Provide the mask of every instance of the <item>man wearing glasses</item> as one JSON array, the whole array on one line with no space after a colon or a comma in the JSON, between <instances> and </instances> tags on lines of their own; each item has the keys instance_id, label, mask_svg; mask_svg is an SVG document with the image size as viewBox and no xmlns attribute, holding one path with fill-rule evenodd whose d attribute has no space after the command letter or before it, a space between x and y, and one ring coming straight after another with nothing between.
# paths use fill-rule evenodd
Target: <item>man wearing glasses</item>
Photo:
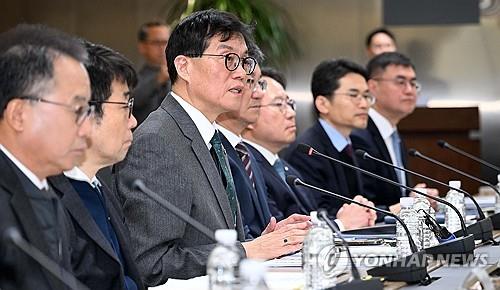
<instances>
[{"instance_id":1,"label":"man wearing glasses","mask_svg":"<svg viewBox=\"0 0 500 290\"><path fill-rule=\"evenodd\" d=\"M87 54L80 42L72 37L46 27L34 25L20 25L0 35L0 233L2 237L7 227L16 229L25 239L60 266L71 272L71 247L69 242L71 230L70 223L59 200L47 182L47 177L58 174L80 164L85 157L91 126L88 116L92 113L92 108L88 103L91 94L88 74L83 65L87 58ZM2 240L0 248L0 260L13 267L13 273L8 277L18 280L12 285L2 284L6 281L0 278L0 289L69 289L63 283L10 243L4 245Z\"/></svg>"},{"instance_id":2,"label":"man wearing glasses","mask_svg":"<svg viewBox=\"0 0 500 290\"><path fill-rule=\"evenodd\" d=\"M85 161L80 165L58 176L49 178L49 181L62 201L71 218L77 237L74 246L73 262L75 275L91 289L120 289L133 290L144 289L135 263L128 232L124 224L121 209L113 193L96 175L98 170L123 160L132 142L132 129L138 124L132 113L134 99L130 94L137 82L136 74L130 62L123 56L106 47L85 42L90 61L86 65L90 78L92 95L90 103L96 107L90 137L90 146L86 153Z\"/></svg>"},{"instance_id":3,"label":"man wearing glasses","mask_svg":"<svg viewBox=\"0 0 500 290\"><path fill-rule=\"evenodd\" d=\"M367 76L365 69L360 65L345 59L323 61L316 67L312 75L311 88L314 100L315 111L319 117L317 122L303 133L290 148L285 157L300 173L306 182L350 198L363 194L360 174L356 171L326 159L307 155L297 150L297 144L304 143L327 155L353 165L357 165L357 161L353 153L352 145L349 136L353 129L366 127L368 119L368 110L375 102L375 98L370 93L366 82ZM344 202L329 196L316 193L316 201L319 207L327 209L330 215L334 218ZM374 222L376 215L369 211L373 219L370 223Z\"/></svg>"},{"instance_id":4,"label":"man wearing glasses","mask_svg":"<svg viewBox=\"0 0 500 290\"><path fill-rule=\"evenodd\" d=\"M269 84L263 98L260 115L257 121L246 128L243 134L251 151L254 155L258 166L263 172L268 192L269 206L273 215L279 218L294 216L298 214L309 214L310 211L317 210L317 206L312 199L312 193L305 188L300 187L290 188L285 181L288 175L301 176L290 164L278 157L278 152L287 146L295 140L295 101L288 97L284 88L286 85L285 80L281 73L271 68L263 68L263 79ZM337 214L336 224L346 229L367 226L371 215L363 208L356 205L343 205L343 210Z\"/></svg>"},{"instance_id":5,"label":"man wearing glasses","mask_svg":"<svg viewBox=\"0 0 500 290\"><path fill-rule=\"evenodd\" d=\"M370 92L376 97L377 101L369 111L368 127L363 130L355 130L351 136L355 148L363 149L371 155L401 167L406 167L406 151L403 143L398 133L397 126L400 120L412 113L415 108L418 94L421 88L417 80L414 66L409 58L399 52L386 52L375 57L368 63L367 68L369 76L368 85ZM406 195L406 191L368 176L363 176L363 192L378 206L389 208L392 212L399 213L399 198ZM360 166L372 172L397 182L410 186L410 182L405 172L368 160L360 160ZM438 195L437 189L428 189L429 194ZM417 187L425 187L425 184L418 184ZM430 202L435 206L435 201Z\"/></svg>"}]
</instances>

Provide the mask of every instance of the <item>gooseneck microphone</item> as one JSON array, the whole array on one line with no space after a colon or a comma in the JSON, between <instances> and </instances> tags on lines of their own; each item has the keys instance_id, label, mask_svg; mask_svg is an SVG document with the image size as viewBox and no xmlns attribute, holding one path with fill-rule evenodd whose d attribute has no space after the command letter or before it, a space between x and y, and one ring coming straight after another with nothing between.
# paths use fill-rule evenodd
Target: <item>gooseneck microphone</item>
<instances>
[{"instance_id":1,"label":"gooseneck microphone","mask_svg":"<svg viewBox=\"0 0 500 290\"><path fill-rule=\"evenodd\" d=\"M76 290L91 290L76 278L69 272L62 267L51 259L46 255L22 237L18 229L14 227L10 227L4 230L3 237L4 241L8 241L18 248L25 254L37 262L40 266L46 270L54 276L65 285L71 289ZM29 276L24 278L29 279Z\"/></svg>"},{"instance_id":2,"label":"gooseneck microphone","mask_svg":"<svg viewBox=\"0 0 500 290\"><path fill-rule=\"evenodd\" d=\"M488 218L486 218L481 208L473 196L469 193L461 188L453 187L445 183L424 175L402 167L397 166L391 163L381 159L374 157L365 151L360 149L355 150L355 155L360 158L367 160L369 159L378 163L380 163L405 172L432 182L460 192L472 200L478 212L479 216L479 221L471 226L467 227L468 232L474 235L475 240L490 241L494 241L492 232L493 228L491 220ZM457 236L463 236L463 232L459 232Z\"/></svg>"},{"instance_id":3,"label":"gooseneck microphone","mask_svg":"<svg viewBox=\"0 0 500 290\"><path fill-rule=\"evenodd\" d=\"M139 179L136 179L131 182L131 188L140 191L158 203L163 207L172 213L180 219L185 222L204 235L210 239L215 242L216 240L213 231L190 216L165 199L160 196L155 192L151 190L145 185L143 181Z\"/></svg>"},{"instance_id":4,"label":"gooseneck microphone","mask_svg":"<svg viewBox=\"0 0 500 290\"><path fill-rule=\"evenodd\" d=\"M324 209L318 209L317 213L319 218L325 221L329 228L341 239L342 243L346 249L346 252L350 261L353 280L343 284L337 285L330 290L346 290L350 289L371 290L383 290L383 283L378 279L361 279L358 269L353 259L349 246L347 242L343 237L336 225L329 219L327 211Z\"/></svg>"},{"instance_id":5,"label":"gooseneck microphone","mask_svg":"<svg viewBox=\"0 0 500 290\"><path fill-rule=\"evenodd\" d=\"M450 144L443 140L438 140L437 142L438 146L444 149L448 149L460 155L464 156L481 164L489 168L494 170L498 173L500 173L500 167L498 167L486 161L475 156L456 147Z\"/></svg>"},{"instance_id":6,"label":"gooseneck microphone","mask_svg":"<svg viewBox=\"0 0 500 290\"><path fill-rule=\"evenodd\" d=\"M474 258L474 248L475 250L474 236L468 234L464 219L456 207L447 201L443 199L429 195L402 184L398 183L394 181L363 169L344 162L319 152L314 149L310 146L305 144L299 144L298 149L309 156L316 155L330 160L380 180L397 187L403 188L449 206L458 216L460 220L462 229L464 236L453 240L447 241L435 246L425 249L426 253L431 254L440 259L444 258L451 261L451 262L462 263L469 261ZM447 257L452 255L458 255L459 259L447 259Z\"/></svg>"},{"instance_id":7,"label":"gooseneck microphone","mask_svg":"<svg viewBox=\"0 0 500 290\"><path fill-rule=\"evenodd\" d=\"M287 178L287 183L292 187L299 186L303 186L325 194L328 194L347 203L353 203L393 217L401 224L408 237L408 242L412 251L411 255L399 259L395 262L392 262L369 270L368 274L379 277L386 277L386 279L393 281L403 281L411 283L422 282L427 281L428 276L426 267L427 263L423 261L425 253L424 251L419 251L405 223L396 215L392 213L357 201L312 185L304 182L296 176L290 175ZM407 264L409 260L421 261L422 263Z\"/></svg>"}]
</instances>

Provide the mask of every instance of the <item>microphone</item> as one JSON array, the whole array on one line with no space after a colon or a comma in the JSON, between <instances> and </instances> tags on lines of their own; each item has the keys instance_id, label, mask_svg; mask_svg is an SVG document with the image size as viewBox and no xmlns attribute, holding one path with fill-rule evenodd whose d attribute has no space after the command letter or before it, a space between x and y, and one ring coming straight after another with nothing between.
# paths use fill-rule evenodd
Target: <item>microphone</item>
<instances>
[{"instance_id":1,"label":"microphone","mask_svg":"<svg viewBox=\"0 0 500 290\"><path fill-rule=\"evenodd\" d=\"M462 193L466 196L470 198L473 202L478 212L479 216L479 221L471 226L467 227L468 232L474 235L474 240L490 241L494 241L492 232L493 228L490 218L486 218L481 208L477 202L470 193L460 188L453 187L445 183L424 175L402 167L393 164L384 160L374 157L365 151L360 149L354 151L356 156L366 160L369 159L374 161L391 167L396 169L401 170L412 175L420 177L426 180L446 187L457 191ZM463 232L459 232L457 236L463 236Z\"/></svg>"},{"instance_id":2,"label":"microphone","mask_svg":"<svg viewBox=\"0 0 500 290\"><path fill-rule=\"evenodd\" d=\"M444 168L466 177L491 188L500 196L500 192L498 188L490 183L484 180L478 178L467 173L450 166L432 158L424 155L415 149L411 148L408 152L409 155L413 157L417 157ZM498 213L491 216L490 217L493 225L493 229L498 230L500 229L500 214Z\"/></svg>"},{"instance_id":3,"label":"microphone","mask_svg":"<svg viewBox=\"0 0 500 290\"><path fill-rule=\"evenodd\" d=\"M287 178L287 183L292 187L299 185L327 194L348 203L353 203L363 207L371 209L393 217L401 224L407 235L412 254L408 256L400 258L397 260L381 266L373 268L366 272L370 275L380 277L386 277L387 280L396 281L402 281L412 283L420 282L425 284L428 276L427 271L427 261L425 258L425 251L419 251L405 223L396 215L392 213L357 201L312 185L304 182L295 176L289 175ZM410 261L420 261L416 263L407 263Z\"/></svg>"},{"instance_id":4,"label":"microphone","mask_svg":"<svg viewBox=\"0 0 500 290\"><path fill-rule=\"evenodd\" d=\"M329 219L327 211L324 209L318 209L318 218L324 220L330 229L341 239L342 243L346 249L346 252L350 261L353 280L346 283L341 284L329 289L334 290L346 290L350 289L371 290L383 290L383 283L378 279L374 279L362 280L357 267L355 263L351 254L350 249L347 242L343 237L336 225Z\"/></svg>"},{"instance_id":5,"label":"microphone","mask_svg":"<svg viewBox=\"0 0 500 290\"><path fill-rule=\"evenodd\" d=\"M155 192L151 190L145 185L143 181L139 179L136 179L131 182L131 188L140 191L158 203L163 207L172 213L180 219L185 222L204 235L210 239L215 242L216 240L213 231L190 216L165 199L160 196Z\"/></svg>"},{"instance_id":6,"label":"microphone","mask_svg":"<svg viewBox=\"0 0 500 290\"><path fill-rule=\"evenodd\" d=\"M345 166L395 186L403 188L444 204L453 209L458 216L461 222L462 231L464 232L464 236L453 240L448 241L432 247L425 249L426 253L431 254L438 258L447 258L442 255L458 255L459 259L449 259L450 261L458 263L466 262L474 257L475 244L473 235L469 235L466 228L464 219L456 207L447 201L443 199L429 195L402 184L355 166L336 159L327 155L321 153L317 151L310 146L305 144L299 144L298 149L310 156L314 154L338 163Z\"/></svg>"},{"instance_id":7,"label":"microphone","mask_svg":"<svg viewBox=\"0 0 500 290\"><path fill-rule=\"evenodd\" d=\"M443 140L438 140L437 142L438 146L444 149L448 149L460 155L464 156L481 164L489 168L494 170L498 173L500 173L500 167L498 167L486 161L475 156L456 147L450 144Z\"/></svg>"},{"instance_id":8,"label":"microphone","mask_svg":"<svg viewBox=\"0 0 500 290\"><path fill-rule=\"evenodd\" d=\"M22 237L17 228L13 227L9 227L4 231L3 235L3 239L10 242L19 249L25 254L34 260L42 267L54 276L65 285L71 289L78 290L90 290L89 288L77 279L69 272L62 267L47 256L38 249L31 244Z\"/></svg>"}]
</instances>

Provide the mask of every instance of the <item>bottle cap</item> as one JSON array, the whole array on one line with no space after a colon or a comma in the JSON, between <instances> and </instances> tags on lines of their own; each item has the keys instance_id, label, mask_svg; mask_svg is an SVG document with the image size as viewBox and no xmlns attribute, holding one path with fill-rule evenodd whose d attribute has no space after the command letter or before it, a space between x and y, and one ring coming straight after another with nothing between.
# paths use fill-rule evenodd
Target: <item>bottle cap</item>
<instances>
[{"instance_id":1,"label":"bottle cap","mask_svg":"<svg viewBox=\"0 0 500 290\"><path fill-rule=\"evenodd\" d=\"M401 197L400 199L400 203L401 207L406 207L404 208L412 207L414 203L414 198L412 197Z\"/></svg>"},{"instance_id":2,"label":"bottle cap","mask_svg":"<svg viewBox=\"0 0 500 290\"><path fill-rule=\"evenodd\" d=\"M449 186L452 187L457 188L461 188L461 181L457 180L451 180L453 181L449 181Z\"/></svg>"},{"instance_id":3,"label":"bottle cap","mask_svg":"<svg viewBox=\"0 0 500 290\"><path fill-rule=\"evenodd\" d=\"M500 174L498 174L497 177L497 182L500 183Z\"/></svg>"},{"instance_id":4,"label":"bottle cap","mask_svg":"<svg viewBox=\"0 0 500 290\"><path fill-rule=\"evenodd\" d=\"M317 213L317 211L311 211L310 214L311 221L313 224L317 224L319 223L319 219Z\"/></svg>"},{"instance_id":5,"label":"bottle cap","mask_svg":"<svg viewBox=\"0 0 500 290\"><path fill-rule=\"evenodd\" d=\"M244 278L249 278L253 277L258 278L256 277L262 278L264 277L267 270L266 266L263 262L256 260L249 259L245 259L240 262L240 275Z\"/></svg>"},{"instance_id":6,"label":"bottle cap","mask_svg":"<svg viewBox=\"0 0 500 290\"><path fill-rule=\"evenodd\" d=\"M236 230L230 229L219 229L215 231L215 239L220 243L226 245L232 245L236 242L237 238L237 234Z\"/></svg>"}]
</instances>

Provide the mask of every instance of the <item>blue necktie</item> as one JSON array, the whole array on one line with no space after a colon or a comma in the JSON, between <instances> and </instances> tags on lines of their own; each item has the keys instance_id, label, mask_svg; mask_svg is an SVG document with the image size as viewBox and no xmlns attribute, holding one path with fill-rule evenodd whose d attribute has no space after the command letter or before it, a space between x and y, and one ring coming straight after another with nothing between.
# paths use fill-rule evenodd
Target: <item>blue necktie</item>
<instances>
[{"instance_id":1,"label":"blue necktie","mask_svg":"<svg viewBox=\"0 0 500 290\"><path fill-rule=\"evenodd\" d=\"M285 183L286 185L286 177L285 170L283 162L279 159L277 159L273 165L273 167L281 178Z\"/></svg>"},{"instance_id":2,"label":"blue necktie","mask_svg":"<svg viewBox=\"0 0 500 290\"><path fill-rule=\"evenodd\" d=\"M395 154L396 160L396 165L400 167L403 167L401 148L401 140L397 131L396 129L392 134L391 136L393 148ZM397 175L400 183L404 184L406 185L404 172L400 170L396 169L395 170Z\"/></svg>"}]
</instances>

